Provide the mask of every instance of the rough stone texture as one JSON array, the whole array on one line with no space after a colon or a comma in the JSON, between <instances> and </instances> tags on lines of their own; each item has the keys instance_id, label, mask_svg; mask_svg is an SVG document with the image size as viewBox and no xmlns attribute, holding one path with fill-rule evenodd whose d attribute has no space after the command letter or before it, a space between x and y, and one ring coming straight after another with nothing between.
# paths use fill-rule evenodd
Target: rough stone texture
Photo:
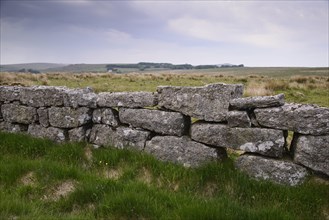
<instances>
[{"instance_id":1,"label":"rough stone texture","mask_svg":"<svg viewBox=\"0 0 329 220\"><path fill-rule=\"evenodd\" d=\"M92 129L91 129L89 141L94 144L101 146L103 146L112 145L113 141L112 141L115 135L115 130L107 125L96 124L94 125L93 125Z\"/></svg>"},{"instance_id":2,"label":"rough stone texture","mask_svg":"<svg viewBox=\"0 0 329 220\"><path fill-rule=\"evenodd\" d=\"M250 176L257 179L269 180L279 184L294 186L298 185L304 182L308 174L307 169L303 167L293 163L289 161L283 161L265 158L259 156L249 155L242 155L237 159L235 164L237 168L246 173Z\"/></svg>"},{"instance_id":3,"label":"rough stone texture","mask_svg":"<svg viewBox=\"0 0 329 220\"><path fill-rule=\"evenodd\" d=\"M227 119L229 128L230 127L251 127L251 121L247 113L248 112L242 111L229 111L228 114Z\"/></svg>"},{"instance_id":4,"label":"rough stone texture","mask_svg":"<svg viewBox=\"0 0 329 220\"><path fill-rule=\"evenodd\" d=\"M73 128L81 126L90 122L92 117L92 110L86 107L82 107L77 109L75 109L68 107L52 107L48 109L49 118L49 122L53 127L66 128Z\"/></svg>"},{"instance_id":5,"label":"rough stone texture","mask_svg":"<svg viewBox=\"0 0 329 220\"><path fill-rule=\"evenodd\" d=\"M119 124L118 113L116 110L109 108L102 108L98 109L94 109L93 113L92 121L95 123L101 124L100 123L112 126L113 127L117 127Z\"/></svg>"},{"instance_id":6,"label":"rough stone texture","mask_svg":"<svg viewBox=\"0 0 329 220\"><path fill-rule=\"evenodd\" d=\"M28 127L27 125L19 124L13 124L9 122L7 122L3 121L5 122L0 122L0 131L5 131L13 133L22 132L23 132L27 131Z\"/></svg>"},{"instance_id":7,"label":"rough stone texture","mask_svg":"<svg viewBox=\"0 0 329 220\"><path fill-rule=\"evenodd\" d=\"M264 109L255 109L255 113L258 123L262 126L266 127L279 129L284 130L289 130L304 134L321 135L329 134L329 108L318 107L313 105L297 104L285 104L284 106Z\"/></svg>"},{"instance_id":8,"label":"rough stone texture","mask_svg":"<svg viewBox=\"0 0 329 220\"><path fill-rule=\"evenodd\" d=\"M66 140L67 138L67 131L63 129L58 128L50 127L47 128L40 125L35 124L31 124L28 128L28 134L32 135L32 136L41 138L45 138L58 142L62 142Z\"/></svg>"},{"instance_id":9,"label":"rough stone texture","mask_svg":"<svg viewBox=\"0 0 329 220\"><path fill-rule=\"evenodd\" d=\"M225 121L229 107L229 101L234 98L238 98L242 96L243 92L243 85L238 84L234 85L235 84L230 85L219 83L221 84L215 84L207 85L203 87L183 87L161 86L158 87L157 90L159 94L159 106L168 109L181 112L186 115L199 119L209 121Z\"/></svg>"},{"instance_id":10,"label":"rough stone texture","mask_svg":"<svg viewBox=\"0 0 329 220\"><path fill-rule=\"evenodd\" d=\"M115 147L122 149L124 148L128 148L137 150L141 151L144 149L146 141L148 140L150 136L150 132L148 131L140 130L124 127L118 127L116 130L112 145Z\"/></svg>"},{"instance_id":11,"label":"rough stone texture","mask_svg":"<svg viewBox=\"0 0 329 220\"><path fill-rule=\"evenodd\" d=\"M275 157L282 157L284 149L285 140L283 131L271 129L259 128L231 128L225 125L221 124L196 123L191 126L191 138L196 141L215 146L222 147L226 147L244 151L257 153L268 156Z\"/></svg>"},{"instance_id":12,"label":"rough stone texture","mask_svg":"<svg viewBox=\"0 0 329 220\"><path fill-rule=\"evenodd\" d=\"M68 136L70 141L73 141L80 142L88 140L86 138L86 128L84 127L77 127L79 128L70 129L68 132Z\"/></svg>"},{"instance_id":13,"label":"rough stone texture","mask_svg":"<svg viewBox=\"0 0 329 220\"><path fill-rule=\"evenodd\" d=\"M156 110L140 109L133 109L121 108L119 111L119 118L122 123L130 124L131 126L136 127L142 128L156 132L160 134L181 136L185 134L189 127L190 122L189 118L177 112L168 112Z\"/></svg>"},{"instance_id":14,"label":"rough stone texture","mask_svg":"<svg viewBox=\"0 0 329 220\"><path fill-rule=\"evenodd\" d=\"M83 107L96 108L97 106L97 101L98 97L97 94L93 93L91 88L84 88L86 89L81 89L67 90L64 96L64 106L69 107L77 108L79 107Z\"/></svg>"},{"instance_id":15,"label":"rough stone texture","mask_svg":"<svg viewBox=\"0 0 329 220\"><path fill-rule=\"evenodd\" d=\"M47 108L41 107L42 108L38 108L37 111L38 116L40 125L44 126L45 127L49 127L50 125L49 123L48 110Z\"/></svg>"},{"instance_id":16,"label":"rough stone texture","mask_svg":"<svg viewBox=\"0 0 329 220\"><path fill-rule=\"evenodd\" d=\"M186 167L193 167L201 165L203 163L213 160L217 159L216 149L211 148L199 143L192 141L189 137L185 136L181 137L169 136L156 136L146 143L145 151L153 155L157 158L163 161L170 161L175 163L182 164Z\"/></svg>"},{"instance_id":17,"label":"rough stone texture","mask_svg":"<svg viewBox=\"0 0 329 220\"><path fill-rule=\"evenodd\" d=\"M233 109L240 109L238 110L247 109L262 108L271 107L275 107L284 105L285 101L284 98L284 94L277 94L279 95L271 96L259 96L242 98L232 99L230 102L230 107Z\"/></svg>"},{"instance_id":18,"label":"rough stone texture","mask_svg":"<svg viewBox=\"0 0 329 220\"><path fill-rule=\"evenodd\" d=\"M294 153L294 162L301 164L312 169L316 171L321 172L329 176L329 135L322 136L318 136L302 135L296 135L293 140L292 145L292 150Z\"/></svg>"},{"instance_id":19,"label":"rough stone texture","mask_svg":"<svg viewBox=\"0 0 329 220\"><path fill-rule=\"evenodd\" d=\"M14 104L5 104L1 106L1 110L3 117L4 120L8 122L25 124L29 124L34 123L37 119L37 112L35 108L33 107L25 106Z\"/></svg>"},{"instance_id":20,"label":"rough stone texture","mask_svg":"<svg viewBox=\"0 0 329 220\"><path fill-rule=\"evenodd\" d=\"M11 86L0 86L0 102L7 102L16 101L20 100L20 92L22 88L23 87Z\"/></svg>"},{"instance_id":21,"label":"rough stone texture","mask_svg":"<svg viewBox=\"0 0 329 220\"><path fill-rule=\"evenodd\" d=\"M21 89L20 96L20 101L24 104L35 107L54 106L62 106L64 102L64 94L69 90L65 87L42 86L34 86L32 87L28 87Z\"/></svg>"},{"instance_id":22,"label":"rough stone texture","mask_svg":"<svg viewBox=\"0 0 329 220\"><path fill-rule=\"evenodd\" d=\"M99 93L98 96L98 100L97 102L98 106L103 107L126 107L131 108L148 107L155 106L157 103L157 98L155 94L150 92L119 92L113 93L105 92L103 93Z\"/></svg>"}]
</instances>

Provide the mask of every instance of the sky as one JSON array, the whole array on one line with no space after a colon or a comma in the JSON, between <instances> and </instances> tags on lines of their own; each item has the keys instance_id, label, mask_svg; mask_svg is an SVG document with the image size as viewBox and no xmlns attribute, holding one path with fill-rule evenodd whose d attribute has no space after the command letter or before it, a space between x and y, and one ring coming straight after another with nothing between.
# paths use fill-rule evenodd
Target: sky
<instances>
[{"instance_id":1,"label":"sky","mask_svg":"<svg viewBox=\"0 0 329 220\"><path fill-rule=\"evenodd\" d=\"M121 1L73 0L0 0L0 64L41 62L62 63L126 63L149 62L167 62L175 64L183 64L188 63L193 65L230 63L248 66L301 66L306 67L329 66L329 0L316 0L236 1Z\"/></svg>"}]
</instances>

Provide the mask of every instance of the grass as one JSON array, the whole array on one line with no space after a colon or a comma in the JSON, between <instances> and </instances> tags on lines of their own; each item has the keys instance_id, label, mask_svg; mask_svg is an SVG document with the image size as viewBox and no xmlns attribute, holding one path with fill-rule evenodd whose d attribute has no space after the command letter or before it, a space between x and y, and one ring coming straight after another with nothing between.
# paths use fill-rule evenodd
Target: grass
<instances>
[{"instance_id":1,"label":"grass","mask_svg":"<svg viewBox=\"0 0 329 220\"><path fill-rule=\"evenodd\" d=\"M329 68L260 68L224 68L205 70L192 70L160 71L156 72L119 74L107 73L79 73L81 74L65 73L31 74L13 73L0 73L0 85L26 85L24 86L39 85L66 86L72 88L91 87L97 92L110 91L108 92L129 91L156 91L157 86L161 85L184 86L200 86L212 83L224 82L225 83L242 83L245 87L245 96L274 95L280 93L285 93L287 102L291 102L317 104L325 107L329 107Z\"/></svg>"},{"instance_id":2,"label":"grass","mask_svg":"<svg viewBox=\"0 0 329 220\"><path fill-rule=\"evenodd\" d=\"M235 170L232 159L219 163L212 162L201 167L193 169L158 161L149 155L139 152L111 148L95 149L85 143L72 143L56 144L50 141L33 138L23 134L0 133L0 213L1 219L327 219L329 212L329 186L314 179L310 179L302 185L297 187L288 187L277 185L264 181L256 181Z\"/></svg>"}]
</instances>

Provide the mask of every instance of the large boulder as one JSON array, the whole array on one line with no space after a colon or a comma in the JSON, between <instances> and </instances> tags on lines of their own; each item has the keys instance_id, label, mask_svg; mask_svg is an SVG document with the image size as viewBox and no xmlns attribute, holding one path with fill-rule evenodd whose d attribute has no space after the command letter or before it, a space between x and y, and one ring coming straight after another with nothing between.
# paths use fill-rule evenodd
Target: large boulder
<instances>
[{"instance_id":1,"label":"large boulder","mask_svg":"<svg viewBox=\"0 0 329 220\"><path fill-rule=\"evenodd\" d=\"M103 107L123 107L132 108L147 107L151 107L156 105L157 103L157 98L155 94L151 92L118 92L112 93L108 92L98 93L98 100L97 102L98 106Z\"/></svg>"},{"instance_id":2,"label":"large boulder","mask_svg":"<svg viewBox=\"0 0 329 220\"><path fill-rule=\"evenodd\" d=\"M96 124L92 127L90 134L89 141L89 142L101 146L108 146L112 145L114 137L115 137L115 130L109 126L108 125Z\"/></svg>"},{"instance_id":3,"label":"large boulder","mask_svg":"<svg viewBox=\"0 0 329 220\"><path fill-rule=\"evenodd\" d=\"M252 177L257 179L268 180L276 183L285 185L294 186L301 184L304 182L308 174L307 169L290 161L286 161L271 159L253 155L242 155L236 160L235 164L238 169L244 172L248 175Z\"/></svg>"},{"instance_id":4,"label":"large boulder","mask_svg":"<svg viewBox=\"0 0 329 220\"><path fill-rule=\"evenodd\" d=\"M243 93L243 85L239 84L235 84L229 85L221 83L217 84L213 84L200 87L183 87L163 86L159 86L157 89L159 96L159 106L169 110L178 111L184 114L201 120L210 121L225 121L229 107L229 101L232 99L241 97Z\"/></svg>"},{"instance_id":5,"label":"large boulder","mask_svg":"<svg viewBox=\"0 0 329 220\"><path fill-rule=\"evenodd\" d=\"M23 87L13 86L0 86L0 102L9 102L16 101L20 100L20 92Z\"/></svg>"},{"instance_id":6,"label":"large boulder","mask_svg":"<svg viewBox=\"0 0 329 220\"><path fill-rule=\"evenodd\" d=\"M321 172L329 176L329 135L321 136L301 135L295 134L295 136L292 143L292 147L294 162L301 164L309 168L318 172Z\"/></svg>"},{"instance_id":7,"label":"large boulder","mask_svg":"<svg viewBox=\"0 0 329 220\"><path fill-rule=\"evenodd\" d=\"M119 119L118 113L116 110L109 108L98 108L93 111L93 115L92 119L93 123L111 125L109 126L116 127L119 125Z\"/></svg>"},{"instance_id":8,"label":"large boulder","mask_svg":"<svg viewBox=\"0 0 329 220\"><path fill-rule=\"evenodd\" d=\"M8 122L14 123L29 124L36 122L38 118L36 108L27 106L24 106L16 104L3 104L1 107L1 112L4 120Z\"/></svg>"},{"instance_id":9,"label":"large boulder","mask_svg":"<svg viewBox=\"0 0 329 220\"><path fill-rule=\"evenodd\" d=\"M203 123L194 123L191 127L191 138L196 141L214 146L221 147L233 148L233 149L256 153L272 157L282 157L285 143L284 132L279 130L260 128L232 128L228 126L223 124Z\"/></svg>"},{"instance_id":10,"label":"large boulder","mask_svg":"<svg viewBox=\"0 0 329 220\"><path fill-rule=\"evenodd\" d=\"M47 127L47 128L40 125L35 124L31 124L28 128L28 133L34 137L45 138L52 140L56 142L62 142L66 140L67 140L67 131L64 129L57 128L51 127Z\"/></svg>"},{"instance_id":11,"label":"large boulder","mask_svg":"<svg viewBox=\"0 0 329 220\"><path fill-rule=\"evenodd\" d=\"M25 132L27 131L28 127L28 125L22 124L15 124L15 123L13 124L9 122L3 121L4 122L0 122L0 131L4 131L12 133Z\"/></svg>"},{"instance_id":12,"label":"large boulder","mask_svg":"<svg viewBox=\"0 0 329 220\"><path fill-rule=\"evenodd\" d=\"M115 138L111 141L113 141L112 145L115 147L122 149L125 148L133 149L141 151L144 150L145 145L150 136L150 132L148 131L138 129L134 129L126 127L117 127L115 134Z\"/></svg>"},{"instance_id":13,"label":"large boulder","mask_svg":"<svg viewBox=\"0 0 329 220\"><path fill-rule=\"evenodd\" d=\"M65 87L43 86L34 86L30 87L26 87L21 89L20 94L20 100L23 104L35 107L54 106L63 106L64 102L64 96L68 89Z\"/></svg>"},{"instance_id":14,"label":"large boulder","mask_svg":"<svg viewBox=\"0 0 329 220\"><path fill-rule=\"evenodd\" d=\"M233 109L237 109L241 110L246 109L265 108L270 107L275 107L284 105L285 101L284 98L284 94L277 94L279 95L271 96L259 96L242 98L232 99L230 102L230 107Z\"/></svg>"},{"instance_id":15,"label":"large boulder","mask_svg":"<svg viewBox=\"0 0 329 220\"><path fill-rule=\"evenodd\" d=\"M98 95L92 92L93 90L90 88L87 88L83 89L77 89L67 90L64 95L64 106L69 107L77 108L80 107L84 107L95 108L97 107L97 103Z\"/></svg>"},{"instance_id":16,"label":"large boulder","mask_svg":"<svg viewBox=\"0 0 329 220\"><path fill-rule=\"evenodd\" d=\"M188 129L189 129L190 119L182 114L177 112L167 112L158 110L140 109L135 109L119 108L119 117L121 122L128 124L134 127L143 128L160 134L181 136L187 133Z\"/></svg>"},{"instance_id":17,"label":"large boulder","mask_svg":"<svg viewBox=\"0 0 329 220\"><path fill-rule=\"evenodd\" d=\"M77 109L75 109L68 107L52 107L48 109L49 118L49 122L51 126L55 127L64 128L72 128L79 127L90 122L91 122L92 114L92 110L86 107L82 107Z\"/></svg>"},{"instance_id":18,"label":"large boulder","mask_svg":"<svg viewBox=\"0 0 329 220\"><path fill-rule=\"evenodd\" d=\"M212 160L216 160L217 157L216 150L205 145L192 141L189 137L185 136L181 137L169 136L156 136L146 143L145 151L153 155L157 158L163 161L168 161L180 164L182 164L186 167L195 167Z\"/></svg>"},{"instance_id":19,"label":"large boulder","mask_svg":"<svg viewBox=\"0 0 329 220\"><path fill-rule=\"evenodd\" d=\"M313 105L299 104L286 104L280 107L267 108L263 109L255 109L254 113L258 122L261 126L283 130L289 130L303 134L320 135L324 135L329 134L329 108L319 107Z\"/></svg>"}]
</instances>

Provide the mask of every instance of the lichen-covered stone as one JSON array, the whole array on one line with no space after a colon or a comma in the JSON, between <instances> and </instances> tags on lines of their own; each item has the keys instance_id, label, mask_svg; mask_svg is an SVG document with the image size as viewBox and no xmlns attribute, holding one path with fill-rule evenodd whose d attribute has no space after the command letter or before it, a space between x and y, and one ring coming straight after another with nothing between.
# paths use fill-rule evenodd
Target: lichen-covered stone
<instances>
[{"instance_id":1,"label":"lichen-covered stone","mask_svg":"<svg viewBox=\"0 0 329 220\"><path fill-rule=\"evenodd\" d=\"M119 113L120 122L128 124L134 127L143 128L160 134L181 136L188 132L190 122L189 118L177 112L168 112L156 110L142 109L134 109L120 108Z\"/></svg>"},{"instance_id":2,"label":"lichen-covered stone","mask_svg":"<svg viewBox=\"0 0 329 220\"><path fill-rule=\"evenodd\" d=\"M65 87L43 86L33 86L31 87L26 87L21 89L20 94L20 101L24 104L35 107L56 106L63 106L64 102L64 96L66 92L68 89Z\"/></svg>"},{"instance_id":3,"label":"lichen-covered stone","mask_svg":"<svg viewBox=\"0 0 329 220\"><path fill-rule=\"evenodd\" d=\"M1 122L0 123L0 131L6 131L12 133L23 132L27 131L28 127L28 125L20 124L13 124L9 122L3 121Z\"/></svg>"},{"instance_id":4,"label":"lichen-covered stone","mask_svg":"<svg viewBox=\"0 0 329 220\"><path fill-rule=\"evenodd\" d=\"M90 136L89 141L90 142L97 145L102 146L108 146L112 145L114 137L115 137L115 130L109 126L108 125L96 124L94 124L90 132Z\"/></svg>"},{"instance_id":5,"label":"lichen-covered stone","mask_svg":"<svg viewBox=\"0 0 329 220\"><path fill-rule=\"evenodd\" d=\"M82 107L75 109L68 107L52 107L48 109L49 121L50 125L54 127L65 128L72 128L79 127L90 122L91 122L92 114L92 110L86 107Z\"/></svg>"},{"instance_id":6,"label":"lichen-covered stone","mask_svg":"<svg viewBox=\"0 0 329 220\"><path fill-rule=\"evenodd\" d=\"M7 102L16 101L20 100L20 92L22 88L23 87L15 86L0 86L0 102Z\"/></svg>"},{"instance_id":7,"label":"lichen-covered stone","mask_svg":"<svg viewBox=\"0 0 329 220\"><path fill-rule=\"evenodd\" d=\"M236 160L235 164L238 169L244 172L250 176L257 179L268 180L276 183L285 185L294 186L301 184L304 182L308 174L307 169L290 161L286 161L271 159L253 155L242 155Z\"/></svg>"},{"instance_id":8,"label":"lichen-covered stone","mask_svg":"<svg viewBox=\"0 0 329 220\"><path fill-rule=\"evenodd\" d=\"M103 107L126 107L130 108L147 107L151 107L156 105L157 103L157 98L155 94L150 92L118 92L112 93L108 92L98 93L98 100L97 102L98 106Z\"/></svg>"},{"instance_id":9,"label":"lichen-covered stone","mask_svg":"<svg viewBox=\"0 0 329 220\"><path fill-rule=\"evenodd\" d=\"M109 125L113 127L117 127L119 124L119 118L118 113L116 110L109 108L98 108L100 109L96 109L93 111L93 115L92 120L94 123L103 124Z\"/></svg>"},{"instance_id":10,"label":"lichen-covered stone","mask_svg":"<svg viewBox=\"0 0 329 220\"><path fill-rule=\"evenodd\" d=\"M285 143L284 132L279 130L260 128L231 128L226 125L222 124L200 123L194 123L191 128L191 138L196 141L214 146L231 148L248 152L251 152L273 157L282 157Z\"/></svg>"},{"instance_id":11,"label":"lichen-covered stone","mask_svg":"<svg viewBox=\"0 0 329 220\"><path fill-rule=\"evenodd\" d=\"M229 111L228 114L227 118L228 126L231 127L251 127L251 121L247 113L248 112L242 111Z\"/></svg>"},{"instance_id":12,"label":"lichen-covered stone","mask_svg":"<svg viewBox=\"0 0 329 220\"><path fill-rule=\"evenodd\" d=\"M113 138L113 142L112 144L113 146L121 149L126 148L133 149L141 151L144 149L146 141L150 138L150 133L151 132L142 130L134 129L126 127L118 127L115 132L115 138Z\"/></svg>"},{"instance_id":13,"label":"lichen-covered stone","mask_svg":"<svg viewBox=\"0 0 329 220\"><path fill-rule=\"evenodd\" d=\"M33 123L37 121L37 113L36 108L32 107L19 105L15 104L4 104L1 106L1 110L3 118L5 121L13 123L28 124L29 124Z\"/></svg>"},{"instance_id":14,"label":"lichen-covered stone","mask_svg":"<svg viewBox=\"0 0 329 220\"><path fill-rule=\"evenodd\" d=\"M295 134L292 144L292 150L294 153L293 157L295 162L303 165L304 166L308 167L314 171L321 172L329 176L329 135L320 136L302 135Z\"/></svg>"},{"instance_id":15,"label":"lichen-covered stone","mask_svg":"<svg viewBox=\"0 0 329 220\"><path fill-rule=\"evenodd\" d=\"M38 116L40 125L44 126L45 127L49 127L50 125L49 123L48 110L47 108L41 107L42 108L38 108L37 111Z\"/></svg>"},{"instance_id":16,"label":"lichen-covered stone","mask_svg":"<svg viewBox=\"0 0 329 220\"><path fill-rule=\"evenodd\" d=\"M185 136L181 137L169 136L156 136L146 143L145 151L153 155L157 158L163 161L168 161L184 165L186 167L195 167L207 162L217 159L216 149L211 148L205 145L192 141L189 137Z\"/></svg>"},{"instance_id":17,"label":"lichen-covered stone","mask_svg":"<svg viewBox=\"0 0 329 220\"><path fill-rule=\"evenodd\" d=\"M37 124L30 124L28 128L28 134L33 135L31 136L42 138L46 138L52 140L56 142L62 142L66 140L67 140L67 131L64 129L57 128L51 127L47 127L47 128Z\"/></svg>"},{"instance_id":18,"label":"lichen-covered stone","mask_svg":"<svg viewBox=\"0 0 329 220\"><path fill-rule=\"evenodd\" d=\"M64 106L69 107L77 108L80 107L84 107L95 108L97 107L97 103L98 95L92 92L93 90L90 88L87 88L83 89L77 89L67 90L64 95Z\"/></svg>"},{"instance_id":19,"label":"lichen-covered stone","mask_svg":"<svg viewBox=\"0 0 329 220\"><path fill-rule=\"evenodd\" d=\"M275 107L284 105L285 101L284 98L284 94L277 94L279 95L271 96L261 96L249 97L233 99L230 102L230 107L233 109L237 109L241 110L246 109L263 108L270 107Z\"/></svg>"},{"instance_id":20,"label":"lichen-covered stone","mask_svg":"<svg viewBox=\"0 0 329 220\"><path fill-rule=\"evenodd\" d=\"M159 106L163 108L172 110L180 112L184 114L201 120L210 121L225 121L226 119L229 107L229 101L234 98L238 98L242 96L243 92L243 85L239 84L235 84L229 85L221 83L217 84L213 84L200 87L182 87L164 86L160 86L157 88L158 94Z\"/></svg>"},{"instance_id":21,"label":"lichen-covered stone","mask_svg":"<svg viewBox=\"0 0 329 220\"><path fill-rule=\"evenodd\" d=\"M79 128L74 128L69 130L68 133L68 138L70 141L74 141L79 142L85 141L87 140L86 135L86 127L77 127Z\"/></svg>"},{"instance_id":22,"label":"lichen-covered stone","mask_svg":"<svg viewBox=\"0 0 329 220\"><path fill-rule=\"evenodd\" d=\"M258 122L261 126L278 129L285 130L289 130L303 134L322 135L329 134L329 108L319 107L313 105L299 104L285 104L284 106L262 109L255 109L254 113Z\"/></svg>"}]
</instances>

